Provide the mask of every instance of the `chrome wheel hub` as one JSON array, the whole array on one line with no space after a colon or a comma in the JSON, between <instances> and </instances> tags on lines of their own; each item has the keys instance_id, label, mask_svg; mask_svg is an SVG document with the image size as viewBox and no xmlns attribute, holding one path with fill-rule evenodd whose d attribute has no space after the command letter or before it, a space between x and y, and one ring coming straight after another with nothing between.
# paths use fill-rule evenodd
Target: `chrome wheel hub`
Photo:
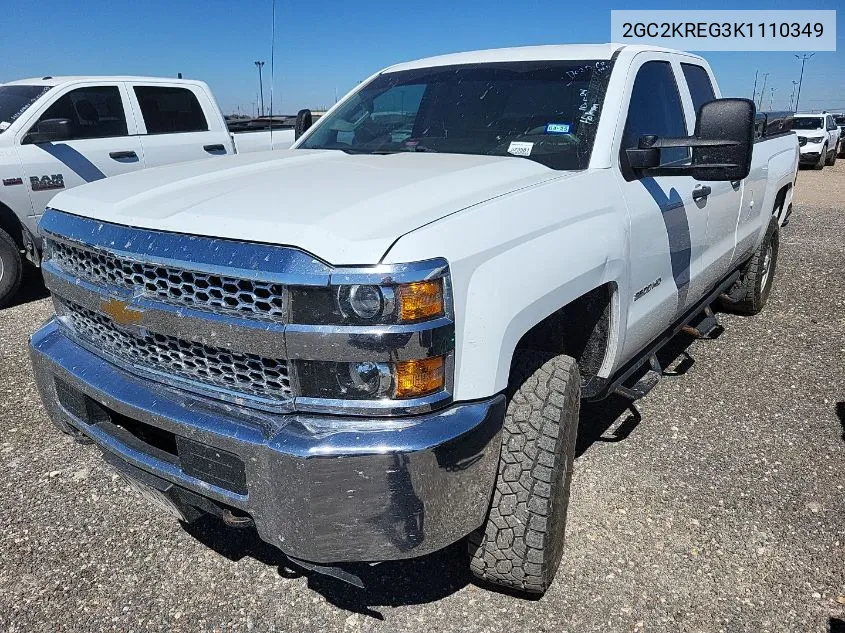
<instances>
[{"instance_id":1,"label":"chrome wheel hub","mask_svg":"<svg viewBox=\"0 0 845 633\"><path fill-rule=\"evenodd\" d=\"M762 266L761 279L761 291L765 291L769 281L773 252L771 244L769 244L766 250Z\"/></svg>"}]
</instances>

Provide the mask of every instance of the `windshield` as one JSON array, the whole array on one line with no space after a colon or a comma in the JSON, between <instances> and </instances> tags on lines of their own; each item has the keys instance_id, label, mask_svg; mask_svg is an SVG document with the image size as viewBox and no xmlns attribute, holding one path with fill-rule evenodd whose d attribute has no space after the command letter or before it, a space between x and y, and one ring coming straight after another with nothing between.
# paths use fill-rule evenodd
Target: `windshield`
<instances>
[{"instance_id":1,"label":"windshield","mask_svg":"<svg viewBox=\"0 0 845 633\"><path fill-rule=\"evenodd\" d=\"M822 119L819 117L796 117L793 121L793 130L816 130L824 127Z\"/></svg>"},{"instance_id":2,"label":"windshield","mask_svg":"<svg viewBox=\"0 0 845 633\"><path fill-rule=\"evenodd\" d=\"M381 74L353 95L332 114L325 116L300 146L305 149L334 149L349 153L376 154L404 152L431 152L522 157L537 161L554 169L583 169L587 167L612 63L608 61L558 61L491 63L419 69Z\"/></svg>"},{"instance_id":3,"label":"windshield","mask_svg":"<svg viewBox=\"0 0 845 633\"><path fill-rule=\"evenodd\" d=\"M13 122L31 105L41 96L51 88L47 86L18 85L9 85L5 86L0 86L0 132L4 131Z\"/></svg>"}]
</instances>

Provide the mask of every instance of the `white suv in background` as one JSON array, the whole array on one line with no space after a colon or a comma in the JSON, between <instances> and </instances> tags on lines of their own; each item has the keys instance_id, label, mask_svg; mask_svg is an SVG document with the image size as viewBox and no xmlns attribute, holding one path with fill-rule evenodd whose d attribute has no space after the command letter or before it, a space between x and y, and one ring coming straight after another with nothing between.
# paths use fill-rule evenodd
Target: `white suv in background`
<instances>
[{"instance_id":1,"label":"white suv in background","mask_svg":"<svg viewBox=\"0 0 845 633\"><path fill-rule=\"evenodd\" d=\"M796 113L794 116L793 129L798 136L800 149L800 165L812 165L816 169L821 170L825 165L830 166L834 165L840 152L841 132L832 115L827 113Z\"/></svg>"}]
</instances>

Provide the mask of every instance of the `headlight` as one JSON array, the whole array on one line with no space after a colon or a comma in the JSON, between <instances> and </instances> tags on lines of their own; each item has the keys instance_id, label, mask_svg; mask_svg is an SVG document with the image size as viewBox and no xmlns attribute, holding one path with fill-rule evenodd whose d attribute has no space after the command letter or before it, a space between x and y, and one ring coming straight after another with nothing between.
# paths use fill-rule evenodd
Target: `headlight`
<instances>
[{"instance_id":1,"label":"headlight","mask_svg":"<svg viewBox=\"0 0 845 633\"><path fill-rule=\"evenodd\" d=\"M366 320L370 320L382 314L384 310L384 300L382 291L378 286L366 285L354 285L341 288L340 292L343 296L341 307L342 311L345 303L348 311L352 313L359 318Z\"/></svg>"},{"instance_id":2,"label":"headlight","mask_svg":"<svg viewBox=\"0 0 845 633\"><path fill-rule=\"evenodd\" d=\"M446 385L446 359L443 355L430 358L389 363L363 362L341 363L321 361L298 361L297 369L301 394L305 397L314 398L365 400L381 399L400 400L422 397L443 390Z\"/></svg>"},{"instance_id":3,"label":"headlight","mask_svg":"<svg viewBox=\"0 0 845 633\"><path fill-rule=\"evenodd\" d=\"M392 285L359 284L324 287L295 287L291 289L291 319L293 323L322 325L359 324L392 324L413 323L446 315L446 297L443 278Z\"/></svg>"},{"instance_id":4,"label":"headlight","mask_svg":"<svg viewBox=\"0 0 845 633\"><path fill-rule=\"evenodd\" d=\"M455 326L448 264L443 258L407 264L333 269L324 286L288 286L289 311L285 339L298 409L343 414L382 415L404 415L448 404L452 398L455 360Z\"/></svg>"},{"instance_id":5,"label":"headlight","mask_svg":"<svg viewBox=\"0 0 845 633\"><path fill-rule=\"evenodd\" d=\"M808 137L807 140L809 143L813 143L815 144L820 143L823 141L824 137L823 136L820 136L816 137Z\"/></svg>"}]
</instances>

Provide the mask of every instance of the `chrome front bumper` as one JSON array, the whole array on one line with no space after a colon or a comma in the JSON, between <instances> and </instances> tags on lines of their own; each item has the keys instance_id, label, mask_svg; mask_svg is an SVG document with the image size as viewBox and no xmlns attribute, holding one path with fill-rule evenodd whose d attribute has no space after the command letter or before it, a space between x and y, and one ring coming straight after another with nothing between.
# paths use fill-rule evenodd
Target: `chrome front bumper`
<instances>
[{"instance_id":1,"label":"chrome front bumper","mask_svg":"<svg viewBox=\"0 0 845 633\"><path fill-rule=\"evenodd\" d=\"M136 377L79 346L61 333L54 318L31 337L30 348L37 384L50 417L61 430L83 433L112 458L220 505L250 514L261 538L295 558L321 563L393 560L423 555L447 546L481 526L488 508L497 468L505 403L501 394L483 401L453 405L443 410L406 418L342 418L309 414L273 414L218 401ZM161 460L161 452L121 440L119 435L108 431L110 423L84 419L60 402L57 380L63 389L91 399L100 412L139 422L207 449L235 456L243 465L245 488L239 492L185 472L178 456Z\"/></svg>"}]
</instances>

